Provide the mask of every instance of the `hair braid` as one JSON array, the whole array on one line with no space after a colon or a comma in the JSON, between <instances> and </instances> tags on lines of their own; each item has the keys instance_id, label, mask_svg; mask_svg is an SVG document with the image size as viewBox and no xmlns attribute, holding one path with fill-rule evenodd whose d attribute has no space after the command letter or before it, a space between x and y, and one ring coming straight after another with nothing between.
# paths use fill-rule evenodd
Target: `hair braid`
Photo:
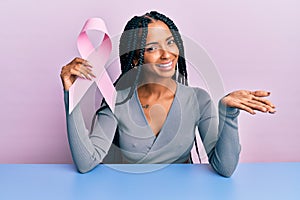
<instances>
[{"instance_id":1,"label":"hair braid","mask_svg":"<svg viewBox=\"0 0 300 200\"><path fill-rule=\"evenodd\" d=\"M133 61L135 58L137 50L138 52L138 61L137 66L142 66L144 63L144 58L145 48L148 31L148 25L151 21L151 20L143 16L141 17L135 17L131 20L135 20L135 23L133 23L133 26L127 25L121 37L120 44L120 57L122 57L123 61L121 61L121 65L122 73L118 79L115 83L116 84L123 75L134 67L133 65ZM130 90L128 95L126 99L121 102L118 102L117 105L121 104L125 102L129 99L130 99L134 92L134 91L138 84L140 76L141 71L141 67L138 67L137 70L136 74L135 79L132 84L128 84L130 85ZM122 48L124 48L122 42L128 43L125 53L124 53ZM129 35L128 39L126 38L125 34L129 34Z\"/></svg>"},{"instance_id":2,"label":"hair braid","mask_svg":"<svg viewBox=\"0 0 300 200\"><path fill-rule=\"evenodd\" d=\"M141 18L141 38L139 48L136 50L139 50L139 55L138 64L136 65L141 66L144 64L144 57L146 41L148 32L148 29L146 27L148 26L149 20L148 20L145 18ZM141 67L138 67L138 69L135 81L133 85L133 87L131 87L131 90L134 90L136 86L137 87L140 76L141 71Z\"/></svg>"},{"instance_id":3,"label":"hair braid","mask_svg":"<svg viewBox=\"0 0 300 200\"><path fill-rule=\"evenodd\" d=\"M137 30L140 18L136 16L130 20L125 27L124 31L120 39L119 51L120 57L121 66L122 74L124 74L131 69L131 67L134 56L135 51L134 51L136 46L136 42L138 35Z\"/></svg>"}]
</instances>

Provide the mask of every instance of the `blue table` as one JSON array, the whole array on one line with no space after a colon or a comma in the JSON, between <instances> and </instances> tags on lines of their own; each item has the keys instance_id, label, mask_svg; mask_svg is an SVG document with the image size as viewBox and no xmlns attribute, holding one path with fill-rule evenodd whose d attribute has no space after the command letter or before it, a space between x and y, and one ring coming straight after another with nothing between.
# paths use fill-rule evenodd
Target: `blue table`
<instances>
[{"instance_id":1,"label":"blue table","mask_svg":"<svg viewBox=\"0 0 300 200\"><path fill-rule=\"evenodd\" d=\"M300 200L300 163L267 163L245 164L240 163L232 178L224 178L214 173L209 165L198 165L184 164L162 165L100 165L91 172L84 174L78 173L73 165L67 164L0 164L0 200L20 199L41 200L50 199L55 200L62 199L66 200L113 199L191 199L245 200L250 199L274 200L278 199L283 200Z\"/></svg>"}]
</instances>

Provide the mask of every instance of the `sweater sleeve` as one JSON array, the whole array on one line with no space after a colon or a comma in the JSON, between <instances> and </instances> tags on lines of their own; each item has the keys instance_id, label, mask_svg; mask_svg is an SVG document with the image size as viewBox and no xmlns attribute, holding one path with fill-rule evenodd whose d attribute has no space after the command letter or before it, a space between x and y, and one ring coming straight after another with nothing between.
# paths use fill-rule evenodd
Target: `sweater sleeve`
<instances>
[{"instance_id":1,"label":"sweater sleeve","mask_svg":"<svg viewBox=\"0 0 300 200\"><path fill-rule=\"evenodd\" d=\"M208 156L210 164L216 172L223 176L228 177L232 175L235 170L239 160L240 149L238 130L238 121L237 119L240 111L236 108L227 107L219 101L218 107L219 109L219 116L217 115L215 107L210 97L207 92L203 90L199 90L197 93L198 101L199 106L200 118L198 122L198 128L203 144Z\"/></svg>"},{"instance_id":2,"label":"sweater sleeve","mask_svg":"<svg viewBox=\"0 0 300 200\"><path fill-rule=\"evenodd\" d=\"M75 107L71 114L69 114L69 92L64 90L64 98L66 114L67 125L68 139L73 160L79 172L85 173L91 170L103 161L108 152L113 140L117 125L117 121L114 115L108 107L101 110L98 115L93 130L90 134L88 130L85 126L85 123L79 106Z\"/></svg>"}]
</instances>

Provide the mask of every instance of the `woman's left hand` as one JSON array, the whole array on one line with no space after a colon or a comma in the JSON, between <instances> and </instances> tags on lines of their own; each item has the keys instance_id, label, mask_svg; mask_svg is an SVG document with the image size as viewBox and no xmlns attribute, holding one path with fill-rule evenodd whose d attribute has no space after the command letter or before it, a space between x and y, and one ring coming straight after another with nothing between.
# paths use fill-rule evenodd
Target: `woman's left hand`
<instances>
[{"instance_id":1,"label":"woman's left hand","mask_svg":"<svg viewBox=\"0 0 300 200\"><path fill-rule=\"evenodd\" d=\"M255 91L239 90L233 92L222 98L221 102L225 105L229 107L233 107L241 109L246 111L252 114L256 114L254 110L257 110L265 113L267 112L271 113L275 113L276 112L274 104L273 104L268 100L262 97L266 97L270 95L270 92L262 91Z\"/></svg>"}]
</instances>

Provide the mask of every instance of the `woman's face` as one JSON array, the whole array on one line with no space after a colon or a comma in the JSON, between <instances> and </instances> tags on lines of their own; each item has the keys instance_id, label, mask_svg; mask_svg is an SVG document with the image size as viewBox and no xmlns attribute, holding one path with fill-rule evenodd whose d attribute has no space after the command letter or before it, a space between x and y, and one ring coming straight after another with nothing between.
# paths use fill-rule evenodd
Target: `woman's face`
<instances>
[{"instance_id":1,"label":"woman's face","mask_svg":"<svg viewBox=\"0 0 300 200\"><path fill-rule=\"evenodd\" d=\"M154 78L170 78L174 75L175 71L175 67L178 60L179 50L176 44L173 36L170 30L166 24L158 20L148 24L148 34L147 36L144 57L144 64L142 72L145 78L151 77Z\"/></svg>"}]
</instances>

